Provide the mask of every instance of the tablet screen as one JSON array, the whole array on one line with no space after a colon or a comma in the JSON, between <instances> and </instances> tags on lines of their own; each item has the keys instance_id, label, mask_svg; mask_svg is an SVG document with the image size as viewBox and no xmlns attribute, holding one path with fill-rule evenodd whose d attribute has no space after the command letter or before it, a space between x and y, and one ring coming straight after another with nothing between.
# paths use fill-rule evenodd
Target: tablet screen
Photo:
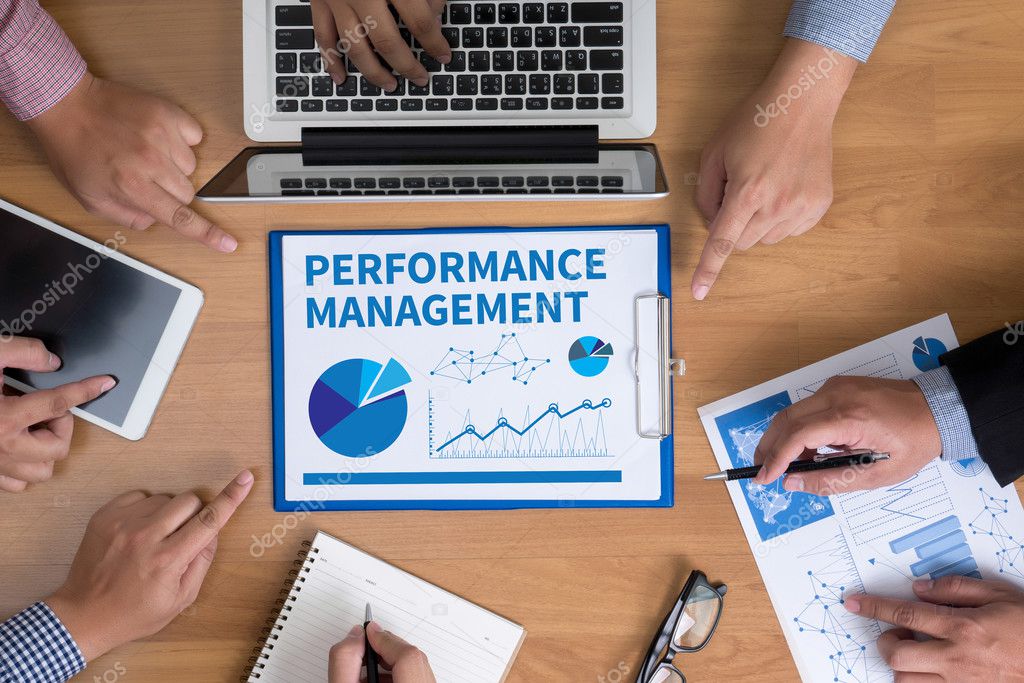
<instances>
[{"instance_id":1,"label":"tablet screen","mask_svg":"<svg viewBox=\"0 0 1024 683\"><path fill-rule=\"evenodd\" d=\"M39 338L64 361L61 369L53 374L7 370L7 376L42 390L97 375L110 374L118 380L118 387L84 407L83 411L122 427L181 293L177 288L108 256L127 242L125 234L120 232L98 251L6 211L0 210L0 233L4 243L0 255L0 344L15 336Z\"/></svg>"}]
</instances>

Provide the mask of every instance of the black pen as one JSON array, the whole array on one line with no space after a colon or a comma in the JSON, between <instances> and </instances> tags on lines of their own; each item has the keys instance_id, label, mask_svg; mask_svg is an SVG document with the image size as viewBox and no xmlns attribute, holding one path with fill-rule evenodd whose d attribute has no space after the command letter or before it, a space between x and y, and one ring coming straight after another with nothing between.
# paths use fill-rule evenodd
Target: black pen
<instances>
[{"instance_id":1,"label":"black pen","mask_svg":"<svg viewBox=\"0 0 1024 683\"><path fill-rule=\"evenodd\" d=\"M811 460L799 460L791 464L784 473L789 474L818 471L835 468L862 465L869 465L873 463L886 460L890 457L888 453L878 453L868 450L857 450L842 453L833 457L825 456ZM705 476L704 480L720 480L729 481L754 478L762 468L758 465L727 470Z\"/></svg>"},{"instance_id":2,"label":"black pen","mask_svg":"<svg viewBox=\"0 0 1024 683\"><path fill-rule=\"evenodd\" d=\"M378 656L372 647L366 634L366 630L373 618L370 604L367 602L365 612L364 632L365 644L365 657L367 673L366 683L378 683Z\"/></svg>"}]
</instances>

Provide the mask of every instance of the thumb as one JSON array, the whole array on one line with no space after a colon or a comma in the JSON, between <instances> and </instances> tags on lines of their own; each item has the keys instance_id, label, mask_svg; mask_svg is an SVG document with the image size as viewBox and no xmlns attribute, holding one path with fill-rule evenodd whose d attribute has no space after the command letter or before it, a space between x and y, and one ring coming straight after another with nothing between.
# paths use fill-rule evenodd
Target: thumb
<instances>
[{"instance_id":1,"label":"thumb","mask_svg":"<svg viewBox=\"0 0 1024 683\"><path fill-rule=\"evenodd\" d=\"M357 624L344 639L332 647L329 654L329 683L359 683L365 651L364 635L362 626Z\"/></svg>"},{"instance_id":2,"label":"thumb","mask_svg":"<svg viewBox=\"0 0 1024 683\"><path fill-rule=\"evenodd\" d=\"M933 581L927 580L918 580L913 583L914 592L921 600L935 604L951 605L955 607L978 607L1007 597L1009 586L1001 582L989 581L958 575L948 575Z\"/></svg>"}]
</instances>

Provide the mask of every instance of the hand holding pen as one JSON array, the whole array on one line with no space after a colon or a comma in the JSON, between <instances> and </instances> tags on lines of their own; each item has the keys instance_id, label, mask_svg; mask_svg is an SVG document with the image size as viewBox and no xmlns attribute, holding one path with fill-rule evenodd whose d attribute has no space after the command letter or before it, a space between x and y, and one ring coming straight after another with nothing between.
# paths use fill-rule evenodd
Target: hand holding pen
<instances>
[{"instance_id":1,"label":"hand holding pen","mask_svg":"<svg viewBox=\"0 0 1024 683\"><path fill-rule=\"evenodd\" d=\"M390 632L383 630L377 622L371 621L364 627L355 625L346 637L331 649L329 659L329 683L370 683L369 675L363 675L363 669L369 650L374 652L385 671L380 672L378 680L382 683L437 683L426 655L417 648Z\"/></svg>"}]
</instances>

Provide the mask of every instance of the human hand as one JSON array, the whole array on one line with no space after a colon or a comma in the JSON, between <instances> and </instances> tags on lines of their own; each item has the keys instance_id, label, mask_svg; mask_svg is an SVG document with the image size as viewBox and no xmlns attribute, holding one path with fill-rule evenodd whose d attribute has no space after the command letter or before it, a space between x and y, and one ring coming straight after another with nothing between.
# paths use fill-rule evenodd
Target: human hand
<instances>
[{"instance_id":1,"label":"human hand","mask_svg":"<svg viewBox=\"0 0 1024 683\"><path fill-rule=\"evenodd\" d=\"M942 446L937 426L922 392L914 382L861 377L838 376L830 379L812 396L793 404L777 414L757 445L753 461L764 464L754 481L759 484L767 484L782 476L789 464L802 456L806 457L822 446L843 447L889 453L891 459L869 465L789 475L782 481L785 489L823 495L830 495L847 491L875 488L904 481L941 454Z\"/></svg>"},{"instance_id":2,"label":"human hand","mask_svg":"<svg viewBox=\"0 0 1024 683\"><path fill-rule=\"evenodd\" d=\"M381 674L380 679L381 683L435 683L435 679L427 658L420 650L393 634L383 630L377 622L371 621L367 627L365 634L374 650L379 656L381 663L391 672ZM363 628L358 625L351 630L346 638L332 647L329 656L329 683L358 683L367 679L361 673L365 652L364 633Z\"/></svg>"},{"instance_id":3,"label":"human hand","mask_svg":"<svg viewBox=\"0 0 1024 683\"><path fill-rule=\"evenodd\" d=\"M426 86L429 80L428 71L416 57L400 33L396 22L388 7L388 0L311 0L315 37L320 48L326 70L339 85L347 79L346 69L340 56L344 51L365 77L388 92L395 90L397 82L392 69L417 85ZM440 16L447 0L391 0L406 26L426 52L442 64L448 64L451 59L451 48L442 33ZM383 65L380 58L384 58L391 69Z\"/></svg>"},{"instance_id":4,"label":"human hand","mask_svg":"<svg viewBox=\"0 0 1024 683\"><path fill-rule=\"evenodd\" d=\"M197 495L189 491L173 497L165 495L150 496L140 491L126 493L109 502L92 516L66 581L46 602L68 629L88 662L122 644L157 633L195 600L216 552L218 534L251 490L254 479L250 471L244 470L205 508Z\"/></svg>"},{"instance_id":5,"label":"human hand","mask_svg":"<svg viewBox=\"0 0 1024 683\"><path fill-rule=\"evenodd\" d=\"M78 85L59 103L27 123L41 142L56 176L90 212L132 229L143 230L158 222L164 223L183 235L222 252L233 252L237 246L237 241L191 209L195 191L188 177L196 169L196 158L191 148L201 141L203 134L199 123L178 107L163 99L86 74Z\"/></svg>"},{"instance_id":6,"label":"human hand","mask_svg":"<svg viewBox=\"0 0 1024 683\"><path fill-rule=\"evenodd\" d=\"M0 395L0 491L23 492L28 485L49 480L53 472L54 462L68 457L74 422L70 409L97 398L117 385L111 376L99 376L47 390L41 390L18 396ZM0 384L2 384L2 372L8 368L39 372L51 372L59 369L61 362L59 358L47 350L41 340L12 337L0 342Z\"/></svg>"},{"instance_id":7,"label":"human hand","mask_svg":"<svg viewBox=\"0 0 1024 683\"><path fill-rule=\"evenodd\" d=\"M845 598L845 608L854 613L898 626L882 634L877 643L879 652L894 671L896 683L996 681L1024 681L1024 634L1019 627L1024 620L1024 593L1010 584L958 576L945 576L935 581L923 580L913 582L914 592L922 602L904 601L864 595ZM932 640L917 642L914 632L931 636Z\"/></svg>"},{"instance_id":8,"label":"human hand","mask_svg":"<svg viewBox=\"0 0 1024 683\"><path fill-rule=\"evenodd\" d=\"M733 250L746 250L758 243L773 244L788 236L803 234L816 225L832 203L832 124L841 100L857 66L856 60L808 42L793 39L788 42L767 80L746 100L737 107L703 150L696 199L697 206L708 223L708 237L692 280L692 296L703 301Z\"/></svg>"}]
</instances>

